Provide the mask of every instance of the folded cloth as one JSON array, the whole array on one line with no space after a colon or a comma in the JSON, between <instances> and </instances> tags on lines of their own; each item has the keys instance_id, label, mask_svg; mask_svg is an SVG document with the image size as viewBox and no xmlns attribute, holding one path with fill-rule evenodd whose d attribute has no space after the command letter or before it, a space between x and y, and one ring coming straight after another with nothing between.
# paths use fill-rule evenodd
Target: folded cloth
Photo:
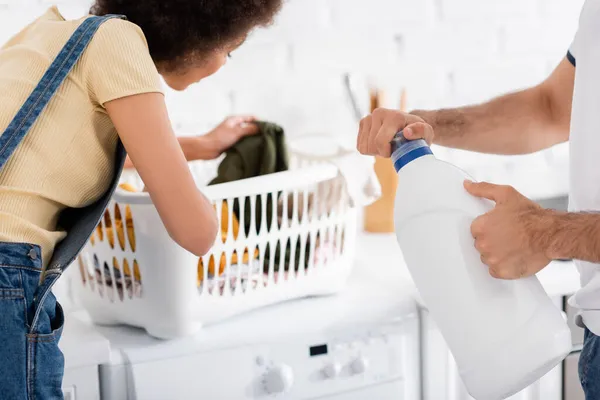
<instances>
[{"instance_id":1,"label":"folded cloth","mask_svg":"<svg viewBox=\"0 0 600 400\"><path fill-rule=\"evenodd\" d=\"M364 156L354 151L351 151L331 160L331 163L337 166L341 177L345 179L347 193L349 197L351 207L361 207L369 205L376 201L381 195L381 187L378 179L373 167L375 160L373 157Z\"/></svg>"}]
</instances>

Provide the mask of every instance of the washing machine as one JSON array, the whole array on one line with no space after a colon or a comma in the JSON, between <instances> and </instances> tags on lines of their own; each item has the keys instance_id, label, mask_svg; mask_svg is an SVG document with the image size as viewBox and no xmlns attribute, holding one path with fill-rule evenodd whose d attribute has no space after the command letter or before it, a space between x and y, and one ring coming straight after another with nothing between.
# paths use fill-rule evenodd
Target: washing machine
<instances>
[{"instance_id":1,"label":"washing machine","mask_svg":"<svg viewBox=\"0 0 600 400\"><path fill-rule=\"evenodd\" d=\"M102 400L164 400L168 399L251 400L274 399L305 400L312 399L335 400L420 400L420 344L418 307L414 299L412 286L401 279L383 279L371 265L363 265L355 269L345 290L336 296L303 299L265 308L204 329L193 337L170 341L157 340L137 329L125 327L96 327L97 331L110 341L111 351L110 361L99 367ZM86 321L85 314L75 313L71 316Z\"/></svg>"}]
</instances>

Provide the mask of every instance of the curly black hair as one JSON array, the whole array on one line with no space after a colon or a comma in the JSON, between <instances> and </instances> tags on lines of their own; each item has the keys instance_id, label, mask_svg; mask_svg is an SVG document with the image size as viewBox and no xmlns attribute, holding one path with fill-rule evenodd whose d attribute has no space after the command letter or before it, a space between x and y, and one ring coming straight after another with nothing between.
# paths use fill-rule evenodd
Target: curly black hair
<instances>
[{"instance_id":1,"label":"curly black hair","mask_svg":"<svg viewBox=\"0 0 600 400\"><path fill-rule=\"evenodd\" d=\"M253 28L270 24L274 16L281 6L283 0L96 0L90 11L94 15L118 14L125 15L129 21L139 26L145 34L151 55L155 63L165 69L177 70L188 62L201 62L203 56L224 48L233 41L243 39Z\"/></svg>"}]
</instances>

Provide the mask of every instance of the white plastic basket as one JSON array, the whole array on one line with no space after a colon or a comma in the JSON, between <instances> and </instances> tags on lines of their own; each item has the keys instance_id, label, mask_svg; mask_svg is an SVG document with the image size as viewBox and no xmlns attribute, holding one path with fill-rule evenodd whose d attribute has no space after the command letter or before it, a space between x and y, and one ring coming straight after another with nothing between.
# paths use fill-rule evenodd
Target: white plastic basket
<instances>
[{"instance_id":1,"label":"white plastic basket","mask_svg":"<svg viewBox=\"0 0 600 400\"><path fill-rule=\"evenodd\" d=\"M106 325L125 324L144 328L150 335L165 339L191 335L201 327L256 308L301 297L336 293L343 287L351 270L356 236L356 210L350 207L344 181L334 165L322 162L327 158L292 152L290 171L202 188L203 192L215 205L222 231L209 254L199 259L176 244L168 235L147 193L117 191L101 223L77 261L79 273L72 281L74 295L96 323ZM246 210L250 210L249 225L244 217ZM239 221L233 211L239 208ZM268 212L268 202L273 212ZM260 209L260 218L255 217Z\"/></svg>"}]
</instances>

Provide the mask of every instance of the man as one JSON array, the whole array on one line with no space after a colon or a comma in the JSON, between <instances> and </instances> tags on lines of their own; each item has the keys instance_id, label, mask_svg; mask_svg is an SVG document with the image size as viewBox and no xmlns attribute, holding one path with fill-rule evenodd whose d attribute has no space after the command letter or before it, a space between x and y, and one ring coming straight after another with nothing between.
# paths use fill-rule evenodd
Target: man
<instances>
[{"instance_id":1,"label":"man","mask_svg":"<svg viewBox=\"0 0 600 400\"><path fill-rule=\"evenodd\" d=\"M502 279L517 279L535 274L555 259L575 259L581 275L582 289L569 301L581 311L577 322L586 330L584 348L580 358L580 379L588 400L600 400L600 322L600 0L587 0L581 13L578 31L566 56L549 77L539 85L522 91L502 96L484 104L468 107L434 111L417 111L407 114L392 110L379 109L361 121L357 147L362 154L390 157L390 140L402 128L407 139L425 138L428 142L450 147L495 154L522 154L534 152L570 140L570 198L569 213L543 209L510 187L483 183L464 182L466 190L473 195L493 200L496 204L493 210L475 220L471 228L476 247L492 276Z\"/></svg>"}]
</instances>

